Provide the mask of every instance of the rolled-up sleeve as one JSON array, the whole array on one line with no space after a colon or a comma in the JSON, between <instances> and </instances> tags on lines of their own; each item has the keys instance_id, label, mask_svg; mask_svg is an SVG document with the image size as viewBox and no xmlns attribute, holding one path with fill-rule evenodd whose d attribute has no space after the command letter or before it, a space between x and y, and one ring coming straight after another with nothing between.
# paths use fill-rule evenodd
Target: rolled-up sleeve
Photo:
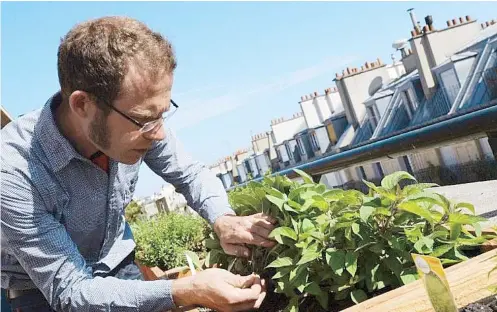
<instances>
[{"instance_id":1,"label":"rolled-up sleeve","mask_svg":"<svg viewBox=\"0 0 497 312\"><path fill-rule=\"evenodd\" d=\"M190 154L185 151L173 132L169 129L165 129L166 133L165 139L155 143L153 147L146 155L144 160L153 172L162 177L165 181L174 185L177 191L185 196L188 204L191 207L212 224L219 217L226 214L235 214L229 204L226 192L221 182L206 166L199 162L193 160Z\"/></svg>"},{"instance_id":2,"label":"rolled-up sleeve","mask_svg":"<svg viewBox=\"0 0 497 312\"><path fill-rule=\"evenodd\" d=\"M63 226L48 212L40 195L27 177L18 172L7 172L2 169L1 178L1 228L2 242L8 243L10 251L18 260L20 264L54 309L60 311L161 311L170 309L174 307L171 290L171 281L161 280L156 281L122 280L112 277L93 277L91 268L87 264Z\"/></svg>"}]
</instances>

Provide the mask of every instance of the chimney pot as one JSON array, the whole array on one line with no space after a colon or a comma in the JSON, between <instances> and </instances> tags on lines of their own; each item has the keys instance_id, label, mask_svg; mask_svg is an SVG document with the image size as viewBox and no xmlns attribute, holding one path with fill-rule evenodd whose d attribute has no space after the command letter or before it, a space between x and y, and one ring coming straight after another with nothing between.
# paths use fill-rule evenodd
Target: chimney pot
<instances>
[{"instance_id":1,"label":"chimney pot","mask_svg":"<svg viewBox=\"0 0 497 312\"><path fill-rule=\"evenodd\" d=\"M381 66L382 64L382 62L380 58L377 58L378 65Z\"/></svg>"},{"instance_id":2,"label":"chimney pot","mask_svg":"<svg viewBox=\"0 0 497 312\"><path fill-rule=\"evenodd\" d=\"M465 16L467 22L471 22L471 17L468 15Z\"/></svg>"},{"instance_id":3,"label":"chimney pot","mask_svg":"<svg viewBox=\"0 0 497 312\"><path fill-rule=\"evenodd\" d=\"M481 28L484 29L485 28L485 24L483 23L481 23Z\"/></svg>"},{"instance_id":4,"label":"chimney pot","mask_svg":"<svg viewBox=\"0 0 497 312\"><path fill-rule=\"evenodd\" d=\"M423 26L423 33L428 33L429 31L428 26L424 25L426 26Z\"/></svg>"},{"instance_id":5,"label":"chimney pot","mask_svg":"<svg viewBox=\"0 0 497 312\"><path fill-rule=\"evenodd\" d=\"M459 21L462 25L464 23L464 19L461 17L459 17Z\"/></svg>"},{"instance_id":6,"label":"chimney pot","mask_svg":"<svg viewBox=\"0 0 497 312\"><path fill-rule=\"evenodd\" d=\"M301 101L304 101L304 96L301 96Z\"/></svg>"},{"instance_id":7,"label":"chimney pot","mask_svg":"<svg viewBox=\"0 0 497 312\"><path fill-rule=\"evenodd\" d=\"M350 75L351 73L350 69L348 66L347 68L346 71L347 69L347 74Z\"/></svg>"},{"instance_id":8,"label":"chimney pot","mask_svg":"<svg viewBox=\"0 0 497 312\"><path fill-rule=\"evenodd\" d=\"M375 64L373 61L371 64L370 62L370 67L373 68L375 68Z\"/></svg>"},{"instance_id":9,"label":"chimney pot","mask_svg":"<svg viewBox=\"0 0 497 312\"><path fill-rule=\"evenodd\" d=\"M452 22L454 27L455 26L457 25L457 19L453 19Z\"/></svg>"},{"instance_id":10,"label":"chimney pot","mask_svg":"<svg viewBox=\"0 0 497 312\"><path fill-rule=\"evenodd\" d=\"M336 79L340 78L339 77L339 74L337 72L336 74Z\"/></svg>"},{"instance_id":11,"label":"chimney pot","mask_svg":"<svg viewBox=\"0 0 497 312\"><path fill-rule=\"evenodd\" d=\"M361 66L361 71L364 71L364 66Z\"/></svg>"},{"instance_id":12,"label":"chimney pot","mask_svg":"<svg viewBox=\"0 0 497 312\"><path fill-rule=\"evenodd\" d=\"M314 93L315 98L316 97L318 96L318 92L316 90Z\"/></svg>"},{"instance_id":13,"label":"chimney pot","mask_svg":"<svg viewBox=\"0 0 497 312\"><path fill-rule=\"evenodd\" d=\"M490 25L489 21L488 21L485 23L486 27L489 27Z\"/></svg>"},{"instance_id":14,"label":"chimney pot","mask_svg":"<svg viewBox=\"0 0 497 312\"><path fill-rule=\"evenodd\" d=\"M411 30L411 36L414 37L416 36L416 32L413 30Z\"/></svg>"},{"instance_id":15,"label":"chimney pot","mask_svg":"<svg viewBox=\"0 0 497 312\"><path fill-rule=\"evenodd\" d=\"M491 25L493 25L497 22L493 19L492 18Z\"/></svg>"},{"instance_id":16,"label":"chimney pot","mask_svg":"<svg viewBox=\"0 0 497 312\"><path fill-rule=\"evenodd\" d=\"M371 68L369 67L369 63L367 61L365 64L366 69L367 69Z\"/></svg>"},{"instance_id":17,"label":"chimney pot","mask_svg":"<svg viewBox=\"0 0 497 312\"><path fill-rule=\"evenodd\" d=\"M447 20L446 23L447 23L447 27L451 27L452 26L452 22L449 20Z\"/></svg>"}]
</instances>

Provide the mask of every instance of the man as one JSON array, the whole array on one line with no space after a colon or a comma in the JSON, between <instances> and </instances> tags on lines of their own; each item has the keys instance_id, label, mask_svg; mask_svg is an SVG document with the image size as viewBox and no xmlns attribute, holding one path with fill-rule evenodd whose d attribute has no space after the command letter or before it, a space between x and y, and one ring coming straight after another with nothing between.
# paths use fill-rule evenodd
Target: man
<instances>
[{"instance_id":1,"label":"man","mask_svg":"<svg viewBox=\"0 0 497 312\"><path fill-rule=\"evenodd\" d=\"M164 119L178 106L170 99L176 61L170 42L138 21L122 17L108 17L89 21L75 26L61 42L58 53L58 75L61 89L40 110L25 115L2 129L1 223L2 253L2 288L6 288L12 309L19 311L162 311L179 306L200 305L223 311L236 311L257 308L265 296L264 284L258 276L236 276L222 269L205 270L194 276L177 280L143 281L133 260L135 244L129 226L124 219L124 208L132 198L140 165L143 161L157 174L172 184L184 195L191 206L212 224L226 252L234 255L250 256L245 244L255 244L270 247L275 243L267 238L274 225L274 220L263 214L237 218L230 207L220 181L203 166L193 160L184 152L172 133L164 127Z\"/></svg>"}]
</instances>

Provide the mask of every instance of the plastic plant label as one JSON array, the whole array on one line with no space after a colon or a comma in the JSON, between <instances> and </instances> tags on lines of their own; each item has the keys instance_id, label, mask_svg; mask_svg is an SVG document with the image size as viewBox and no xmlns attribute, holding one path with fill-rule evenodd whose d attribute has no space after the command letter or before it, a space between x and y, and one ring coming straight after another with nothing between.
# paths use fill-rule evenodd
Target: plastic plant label
<instances>
[{"instance_id":1,"label":"plastic plant label","mask_svg":"<svg viewBox=\"0 0 497 312\"><path fill-rule=\"evenodd\" d=\"M424 255L412 254L413 259L419 275L422 280L431 303L435 312L459 312L452 293L451 292L443 267L439 259L435 257L425 256Z\"/></svg>"}]
</instances>

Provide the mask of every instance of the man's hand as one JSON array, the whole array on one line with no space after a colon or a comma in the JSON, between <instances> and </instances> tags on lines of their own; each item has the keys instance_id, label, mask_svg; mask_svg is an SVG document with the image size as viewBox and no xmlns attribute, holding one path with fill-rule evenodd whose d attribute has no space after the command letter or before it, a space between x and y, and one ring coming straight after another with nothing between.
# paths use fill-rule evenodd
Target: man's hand
<instances>
[{"instance_id":1,"label":"man's hand","mask_svg":"<svg viewBox=\"0 0 497 312\"><path fill-rule=\"evenodd\" d=\"M250 250L243 245L246 244L257 245L265 247L273 247L276 242L267 238L271 232L275 227L276 220L270 216L261 213L248 216L239 216L227 215L218 218L214 224L214 230L219 238L223 250L228 254L240 257L250 257Z\"/></svg>"},{"instance_id":2,"label":"man's hand","mask_svg":"<svg viewBox=\"0 0 497 312\"><path fill-rule=\"evenodd\" d=\"M173 281L172 288L173 299L176 306L185 306L198 305L222 312L235 311L245 311L259 308L266 294L265 282L256 275L242 276L233 274L225 270L219 269L208 269L197 273L193 276L178 279Z\"/></svg>"}]
</instances>

